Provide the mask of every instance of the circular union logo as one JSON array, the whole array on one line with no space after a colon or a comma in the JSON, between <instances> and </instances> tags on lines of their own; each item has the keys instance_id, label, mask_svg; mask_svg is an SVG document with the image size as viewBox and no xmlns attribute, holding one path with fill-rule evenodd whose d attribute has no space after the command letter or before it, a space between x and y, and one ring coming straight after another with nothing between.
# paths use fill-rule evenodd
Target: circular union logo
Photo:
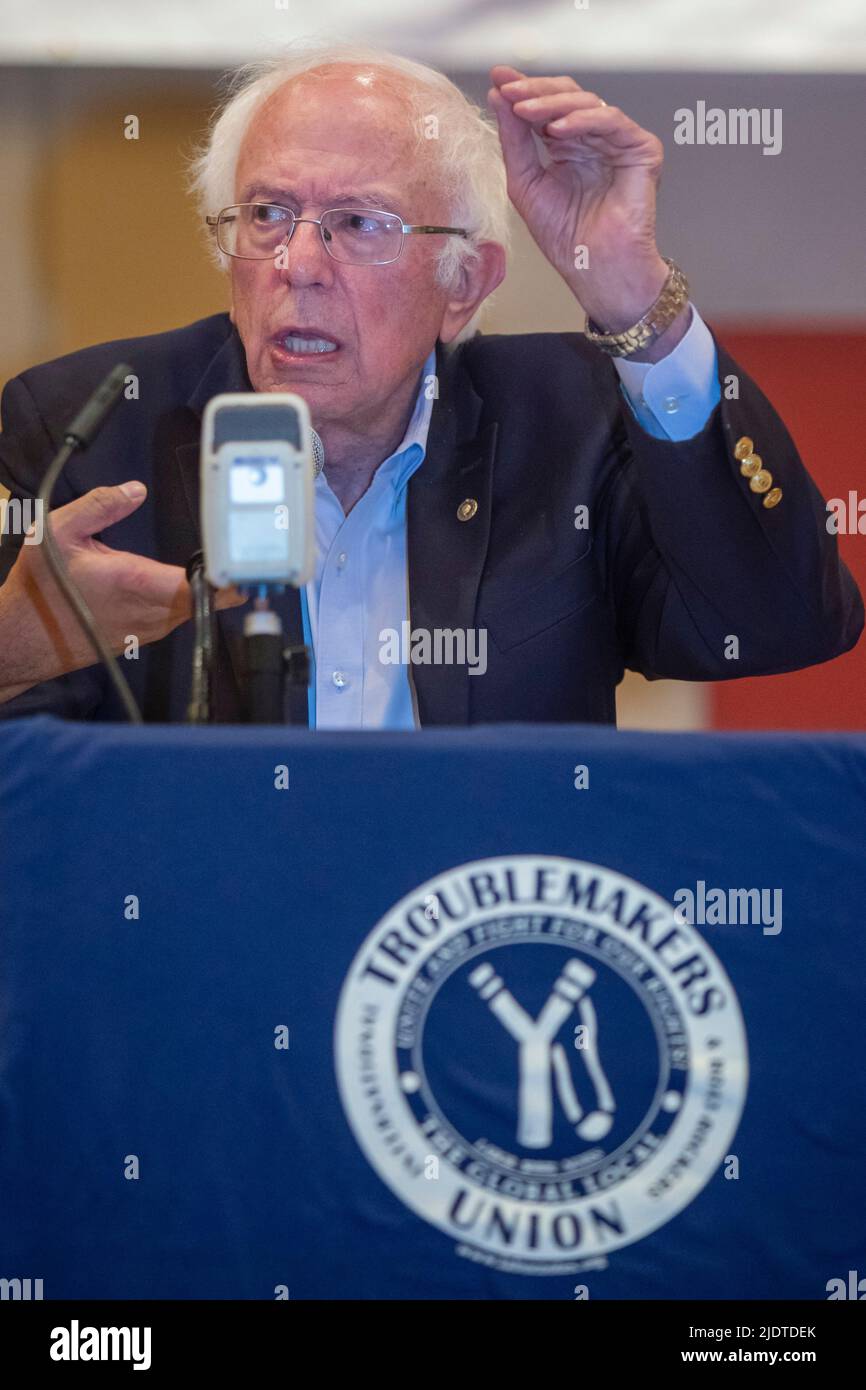
<instances>
[{"instance_id":1,"label":"circular union logo","mask_svg":"<svg viewBox=\"0 0 866 1390\"><path fill-rule=\"evenodd\" d=\"M672 905L630 878L596 864L547 856L519 855L475 861L432 878L397 903L366 938L349 971L340 997L335 1030L336 1069L343 1105L356 1139L376 1173L413 1212L457 1240L461 1252L498 1268L523 1273L568 1273L652 1233L693 1201L726 1156L742 1111L748 1072L744 1023L728 976L700 934L675 916Z\"/></svg>"}]
</instances>

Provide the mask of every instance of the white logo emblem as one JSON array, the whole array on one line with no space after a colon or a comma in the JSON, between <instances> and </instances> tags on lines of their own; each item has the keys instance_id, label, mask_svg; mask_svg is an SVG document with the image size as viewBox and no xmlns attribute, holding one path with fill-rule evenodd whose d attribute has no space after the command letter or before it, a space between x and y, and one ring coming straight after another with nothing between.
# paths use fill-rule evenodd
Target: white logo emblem
<instances>
[{"instance_id":1,"label":"white logo emblem","mask_svg":"<svg viewBox=\"0 0 866 1390\"><path fill-rule=\"evenodd\" d=\"M633 880L593 863L522 854L470 863L425 883L398 903L368 936L353 962L340 999L335 1038L337 1077L346 1114L361 1148L380 1177L412 1211L456 1239L461 1254L505 1270L523 1273L571 1273L657 1230L691 1202L721 1164L738 1124L747 1083L746 1041L739 1007L727 975L696 929L676 920L672 905Z\"/></svg>"}]
</instances>

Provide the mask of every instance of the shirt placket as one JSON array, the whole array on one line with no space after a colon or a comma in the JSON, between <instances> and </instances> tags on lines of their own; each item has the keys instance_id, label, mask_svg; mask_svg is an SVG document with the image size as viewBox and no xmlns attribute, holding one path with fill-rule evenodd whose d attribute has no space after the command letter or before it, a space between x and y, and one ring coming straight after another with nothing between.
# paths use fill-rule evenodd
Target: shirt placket
<instances>
[{"instance_id":1,"label":"shirt placket","mask_svg":"<svg viewBox=\"0 0 866 1390\"><path fill-rule=\"evenodd\" d=\"M337 528L324 560L319 589L316 670L317 728L360 727L363 721L364 645L362 570L360 553L363 531L363 498Z\"/></svg>"}]
</instances>

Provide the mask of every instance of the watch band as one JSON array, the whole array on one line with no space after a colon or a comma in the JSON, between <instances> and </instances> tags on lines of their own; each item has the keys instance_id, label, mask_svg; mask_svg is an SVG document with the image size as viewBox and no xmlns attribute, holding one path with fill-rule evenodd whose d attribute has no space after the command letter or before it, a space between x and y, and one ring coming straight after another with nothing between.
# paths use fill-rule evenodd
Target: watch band
<instances>
[{"instance_id":1,"label":"watch band","mask_svg":"<svg viewBox=\"0 0 866 1390\"><path fill-rule=\"evenodd\" d=\"M591 320L587 320L585 335L589 342L610 356L627 357L647 346L658 338L670 325L689 299L689 286L685 275L671 259L664 257L670 273L657 299L637 323L623 332L607 333Z\"/></svg>"}]
</instances>

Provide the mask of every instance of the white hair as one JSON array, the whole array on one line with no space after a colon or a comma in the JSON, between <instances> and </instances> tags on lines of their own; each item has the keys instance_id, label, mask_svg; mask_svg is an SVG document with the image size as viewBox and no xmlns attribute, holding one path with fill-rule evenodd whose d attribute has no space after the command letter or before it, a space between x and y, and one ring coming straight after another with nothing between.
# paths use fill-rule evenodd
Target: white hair
<instances>
[{"instance_id":1,"label":"white hair","mask_svg":"<svg viewBox=\"0 0 866 1390\"><path fill-rule=\"evenodd\" d=\"M469 100L451 80L433 68L371 46L345 42L299 40L273 58L245 64L229 77L226 97L214 115L206 140L190 163L190 186L197 198L203 216L214 215L234 202L236 169L243 140L255 114L272 94L294 77L338 64L396 73L406 79L404 91L414 125L416 149L425 146L432 152L448 209L448 224L467 229L468 238L447 237L438 255L436 282L446 290L456 289L464 265L477 258L479 241L496 241L508 248L510 237L505 169L495 122ZM482 312L480 308L454 341L454 345L473 335ZM211 250L218 264L225 269L228 262L212 239Z\"/></svg>"}]
</instances>

